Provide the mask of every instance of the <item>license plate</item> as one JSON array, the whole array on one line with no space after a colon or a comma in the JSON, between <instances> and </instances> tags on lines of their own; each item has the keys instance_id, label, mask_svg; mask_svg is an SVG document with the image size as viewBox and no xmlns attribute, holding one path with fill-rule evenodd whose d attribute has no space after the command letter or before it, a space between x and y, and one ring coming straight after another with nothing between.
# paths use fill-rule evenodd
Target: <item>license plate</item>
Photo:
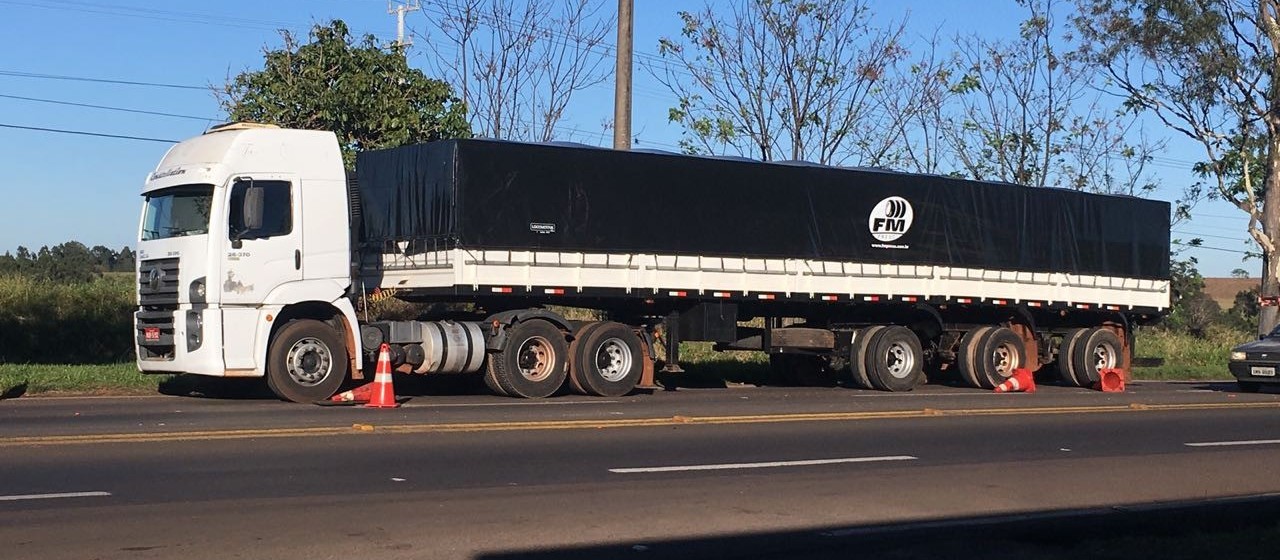
<instances>
[{"instance_id":1,"label":"license plate","mask_svg":"<svg viewBox=\"0 0 1280 560\"><path fill-rule=\"evenodd\" d=\"M148 341L160 341L160 329L157 327L145 327L144 330L144 339ZM1260 368L1254 368L1255 370ZM1272 374L1274 376L1274 370Z\"/></svg>"},{"instance_id":2,"label":"license plate","mask_svg":"<svg viewBox=\"0 0 1280 560\"><path fill-rule=\"evenodd\" d=\"M1276 376L1276 372L1275 367L1267 367L1253 366L1251 369L1251 375L1257 377L1272 377Z\"/></svg>"}]
</instances>

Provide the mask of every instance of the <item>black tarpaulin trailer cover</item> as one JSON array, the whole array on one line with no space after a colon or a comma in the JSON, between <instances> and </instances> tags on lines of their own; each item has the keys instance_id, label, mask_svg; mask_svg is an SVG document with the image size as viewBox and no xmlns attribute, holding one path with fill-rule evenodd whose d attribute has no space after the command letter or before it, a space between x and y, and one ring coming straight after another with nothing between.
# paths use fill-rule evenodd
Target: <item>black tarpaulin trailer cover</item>
<instances>
[{"instance_id":1,"label":"black tarpaulin trailer cover","mask_svg":"<svg viewBox=\"0 0 1280 560\"><path fill-rule=\"evenodd\" d=\"M479 140L453 140L360 153L356 163L362 211L360 238L369 247L383 246L383 242L432 238L465 248L805 259L871 263L939 265L994 270L1031 271L1155 279L1169 278L1169 204L1161 201L875 170L749 162L667 154Z\"/></svg>"}]
</instances>

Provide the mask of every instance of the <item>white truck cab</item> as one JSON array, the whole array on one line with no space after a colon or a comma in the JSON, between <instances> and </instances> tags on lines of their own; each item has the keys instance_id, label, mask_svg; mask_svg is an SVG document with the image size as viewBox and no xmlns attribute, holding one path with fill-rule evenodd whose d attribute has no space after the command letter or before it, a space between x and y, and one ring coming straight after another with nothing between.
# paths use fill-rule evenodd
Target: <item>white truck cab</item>
<instances>
[{"instance_id":1,"label":"white truck cab","mask_svg":"<svg viewBox=\"0 0 1280 560\"><path fill-rule=\"evenodd\" d=\"M295 318L329 323L325 333L305 336L277 357L287 363L294 387L271 386L278 391L310 391L314 394L281 395L296 401L327 397L358 363L347 358L360 353L354 309L346 294L351 282L350 242L345 174L337 141L332 132L281 129L273 126L237 123L211 129L207 134L175 144L146 180L138 243L139 308L135 318L138 369L147 373L178 372L231 377L264 376L272 330ZM333 333L348 333L347 340L335 340Z\"/></svg>"}]
</instances>

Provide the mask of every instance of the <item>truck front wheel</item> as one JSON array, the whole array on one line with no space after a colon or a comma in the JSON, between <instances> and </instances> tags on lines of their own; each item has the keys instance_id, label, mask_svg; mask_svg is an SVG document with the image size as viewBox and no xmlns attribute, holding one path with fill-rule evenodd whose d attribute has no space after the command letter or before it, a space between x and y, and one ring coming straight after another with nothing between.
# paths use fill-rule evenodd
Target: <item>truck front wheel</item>
<instances>
[{"instance_id":1,"label":"truck front wheel","mask_svg":"<svg viewBox=\"0 0 1280 560\"><path fill-rule=\"evenodd\" d=\"M336 330L324 322L310 319L301 319L288 322L275 335L269 348L266 375L268 386L280 399L301 403L311 403L331 397L346 379L348 367L348 357L345 345Z\"/></svg>"}]
</instances>

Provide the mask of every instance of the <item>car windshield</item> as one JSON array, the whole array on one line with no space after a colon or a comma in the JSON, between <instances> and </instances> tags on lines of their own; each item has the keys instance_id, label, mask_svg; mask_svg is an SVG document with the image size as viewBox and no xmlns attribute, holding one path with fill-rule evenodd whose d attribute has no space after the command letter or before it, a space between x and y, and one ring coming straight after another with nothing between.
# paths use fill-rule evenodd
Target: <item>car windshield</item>
<instances>
[{"instance_id":1,"label":"car windshield","mask_svg":"<svg viewBox=\"0 0 1280 560\"><path fill-rule=\"evenodd\" d=\"M146 194L145 211L140 239L144 241L174 237L208 234L210 212L213 189L213 185L185 185L160 190Z\"/></svg>"}]
</instances>

